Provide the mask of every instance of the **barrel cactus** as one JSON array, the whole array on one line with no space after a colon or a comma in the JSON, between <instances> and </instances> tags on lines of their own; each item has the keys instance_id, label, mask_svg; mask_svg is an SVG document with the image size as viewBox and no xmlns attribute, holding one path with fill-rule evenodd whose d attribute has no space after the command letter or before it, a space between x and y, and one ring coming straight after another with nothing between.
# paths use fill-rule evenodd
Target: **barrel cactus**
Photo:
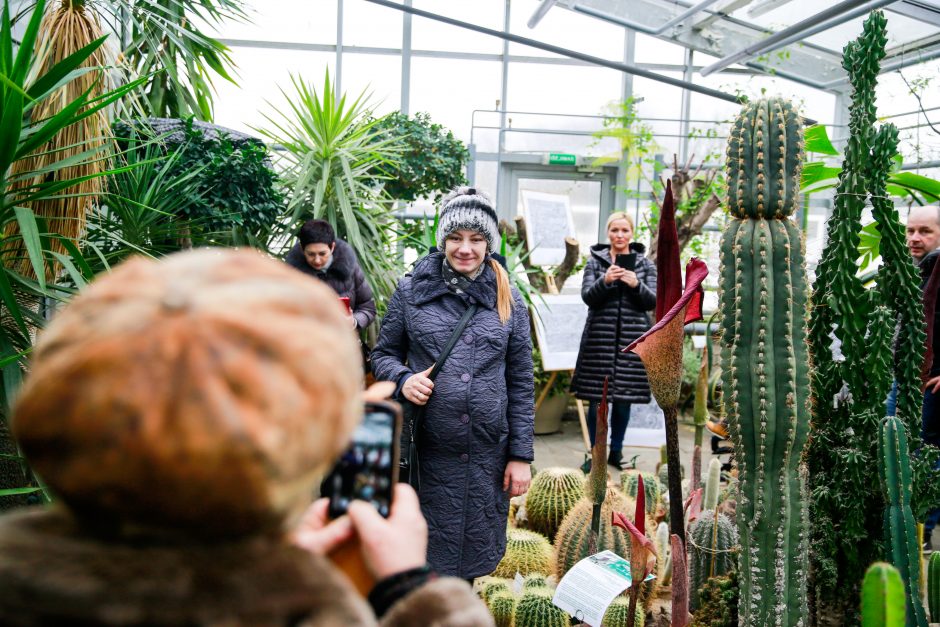
<instances>
[{"instance_id":1,"label":"barrel cactus","mask_svg":"<svg viewBox=\"0 0 940 627\"><path fill-rule=\"evenodd\" d=\"M504 578L490 577L486 577L480 588L480 595L484 602L488 605L490 600L499 593L511 593L512 589L511 585L512 581Z\"/></svg>"},{"instance_id":2,"label":"barrel cactus","mask_svg":"<svg viewBox=\"0 0 940 627\"><path fill-rule=\"evenodd\" d=\"M624 512L633 512L633 503L618 490L608 489L601 509L600 530L595 551L591 551L591 524L593 505L591 500L584 498L576 504L564 519L555 539L556 561L556 575L559 581L578 561L603 550L610 550L624 558L629 559L631 543L627 532L611 524L613 511Z\"/></svg>"},{"instance_id":3,"label":"barrel cactus","mask_svg":"<svg viewBox=\"0 0 940 627\"><path fill-rule=\"evenodd\" d=\"M656 514L662 500L662 488L657 476L651 473L641 473L637 471L626 471L621 474L621 484L626 495L631 498L635 499L637 494L638 478L642 474L644 487L645 499L645 508L648 515L653 516Z\"/></svg>"},{"instance_id":4,"label":"barrel cactus","mask_svg":"<svg viewBox=\"0 0 940 627\"><path fill-rule=\"evenodd\" d=\"M514 620L517 601L514 595L509 592L500 592L491 598L488 604L489 611L493 617L496 627L512 627Z\"/></svg>"},{"instance_id":5,"label":"barrel cactus","mask_svg":"<svg viewBox=\"0 0 940 627\"><path fill-rule=\"evenodd\" d=\"M934 552L931 556L928 564L927 585L927 597L931 621L935 623L940 623L940 552Z\"/></svg>"},{"instance_id":6,"label":"barrel cactus","mask_svg":"<svg viewBox=\"0 0 940 627\"><path fill-rule=\"evenodd\" d=\"M529 530L511 528L507 530L507 543L504 556L497 566L493 574L497 577L512 578L518 573L524 576L534 573L551 574L554 570L554 558L552 546L544 536Z\"/></svg>"},{"instance_id":7,"label":"barrel cactus","mask_svg":"<svg viewBox=\"0 0 940 627\"><path fill-rule=\"evenodd\" d=\"M907 625L926 627L927 618L920 596L920 554L915 521L910 507L911 485L912 478L905 426L897 416L888 416L882 421L879 445L883 485L887 500L884 525L889 560L898 571L905 587Z\"/></svg>"},{"instance_id":8,"label":"barrel cactus","mask_svg":"<svg viewBox=\"0 0 940 627\"><path fill-rule=\"evenodd\" d=\"M891 565L883 562L876 562L870 566L866 573L862 584L861 599L861 621L862 627L905 627L905 590L899 571Z\"/></svg>"},{"instance_id":9,"label":"barrel cactus","mask_svg":"<svg viewBox=\"0 0 940 627\"><path fill-rule=\"evenodd\" d=\"M569 627L570 619L568 614L553 604L553 595L551 591L545 588L531 588L524 591L515 608L514 627Z\"/></svg>"},{"instance_id":10,"label":"barrel cactus","mask_svg":"<svg viewBox=\"0 0 940 627\"><path fill-rule=\"evenodd\" d=\"M551 587L546 576L542 574L532 574L524 578L522 586L523 590L531 588L549 588Z\"/></svg>"},{"instance_id":11,"label":"barrel cactus","mask_svg":"<svg viewBox=\"0 0 940 627\"><path fill-rule=\"evenodd\" d=\"M699 591L707 579L717 576L723 576L735 568L736 560L737 532L734 524L726 517L713 511L704 511L692 524L689 531L689 566L690 588L690 609L695 611L699 604Z\"/></svg>"},{"instance_id":12,"label":"barrel cactus","mask_svg":"<svg viewBox=\"0 0 940 627\"><path fill-rule=\"evenodd\" d=\"M618 596L614 600L608 607L602 620L601 627L626 627L628 624L629 608L629 598L622 596ZM643 627L645 623L645 611L638 607L635 611L635 627Z\"/></svg>"},{"instance_id":13,"label":"barrel cactus","mask_svg":"<svg viewBox=\"0 0 940 627\"><path fill-rule=\"evenodd\" d=\"M540 533L553 540L564 517L584 494L583 486L584 476L579 470L566 468L546 468L533 479L526 497L526 511L529 528Z\"/></svg>"},{"instance_id":14,"label":"barrel cactus","mask_svg":"<svg viewBox=\"0 0 940 627\"><path fill-rule=\"evenodd\" d=\"M799 183L803 151L802 119L789 102L779 99L766 99L747 104L733 124L727 152L730 221L721 240L721 297L722 329L721 352L725 411L733 438L740 477L737 521L742 545L740 556L740 624L794 626L807 623L806 588L808 547L806 530L807 508L805 478L799 463L809 431L809 357L806 350L806 277L801 230L788 218L799 204Z\"/></svg>"}]
</instances>

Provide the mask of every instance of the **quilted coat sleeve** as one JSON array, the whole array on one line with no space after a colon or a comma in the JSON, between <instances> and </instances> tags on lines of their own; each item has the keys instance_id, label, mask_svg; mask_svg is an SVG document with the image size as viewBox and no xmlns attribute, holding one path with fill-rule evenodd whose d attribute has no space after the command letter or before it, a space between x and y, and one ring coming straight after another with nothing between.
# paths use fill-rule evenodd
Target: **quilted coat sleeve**
<instances>
[{"instance_id":1,"label":"quilted coat sleeve","mask_svg":"<svg viewBox=\"0 0 940 627\"><path fill-rule=\"evenodd\" d=\"M606 270L602 268L598 262L592 257L587 263L585 267L582 283L582 299L590 308L599 307L605 302L612 292L615 286L609 286L604 283L604 277Z\"/></svg>"},{"instance_id":2,"label":"quilted coat sleeve","mask_svg":"<svg viewBox=\"0 0 940 627\"><path fill-rule=\"evenodd\" d=\"M373 373L377 381L391 381L397 384L404 376L414 374L405 364L408 352L408 333L406 324L407 310L407 304L403 294L402 282L400 282L389 303L381 327L378 340L371 354Z\"/></svg>"},{"instance_id":3,"label":"quilted coat sleeve","mask_svg":"<svg viewBox=\"0 0 940 627\"><path fill-rule=\"evenodd\" d=\"M376 316L376 307L372 290L367 281L361 267L357 264L354 269L353 274L353 279L355 294L355 308L354 315L359 329L364 329L372 323Z\"/></svg>"},{"instance_id":4,"label":"quilted coat sleeve","mask_svg":"<svg viewBox=\"0 0 940 627\"><path fill-rule=\"evenodd\" d=\"M509 457L514 460L529 461L534 460L534 378L529 316L526 306L518 294L514 294L515 304L510 322L511 328L507 350L506 376L508 401L507 416L509 424Z\"/></svg>"},{"instance_id":5,"label":"quilted coat sleeve","mask_svg":"<svg viewBox=\"0 0 940 627\"><path fill-rule=\"evenodd\" d=\"M643 272L638 274L639 283L637 287L627 292L632 301L640 311L650 311L655 309L656 303L657 281L657 271L655 265L650 261L644 257L643 260Z\"/></svg>"}]
</instances>

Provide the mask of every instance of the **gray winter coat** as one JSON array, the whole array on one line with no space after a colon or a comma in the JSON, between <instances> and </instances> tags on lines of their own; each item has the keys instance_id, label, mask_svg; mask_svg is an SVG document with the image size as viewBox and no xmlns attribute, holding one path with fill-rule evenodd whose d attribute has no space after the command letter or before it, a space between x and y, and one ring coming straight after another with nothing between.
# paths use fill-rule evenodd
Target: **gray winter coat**
<instances>
[{"instance_id":1,"label":"gray winter coat","mask_svg":"<svg viewBox=\"0 0 940 627\"><path fill-rule=\"evenodd\" d=\"M412 275L403 278L391 298L371 360L376 379L399 383L412 374L426 370L438 357L470 301L480 306L438 374L417 442L420 455L420 502L429 527L428 561L438 573L468 578L492 573L505 551L508 493L501 488L508 460L533 460L534 414L534 388L529 316L520 295L513 289L514 307L511 319L502 325L496 310L496 274L488 265L461 297L448 291L441 274L443 254L434 252L418 262Z\"/></svg>"},{"instance_id":2,"label":"gray winter coat","mask_svg":"<svg viewBox=\"0 0 940 627\"><path fill-rule=\"evenodd\" d=\"M582 298L589 308L580 346L575 373L571 385L571 391L578 399L596 401L601 400L604 377L609 376L608 398L615 402L630 403L649 403L651 395L645 369L639 357L633 353L623 353L621 350L651 327L647 312L655 309L657 284L657 277L655 265L643 255L645 248L642 244L632 243L629 248L638 255L635 270L640 284L634 289L620 282L610 285L604 284L604 275L611 264L609 244L598 244L591 247L591 254L584 271L582 286Z\"/></svg>"}]
</instances>

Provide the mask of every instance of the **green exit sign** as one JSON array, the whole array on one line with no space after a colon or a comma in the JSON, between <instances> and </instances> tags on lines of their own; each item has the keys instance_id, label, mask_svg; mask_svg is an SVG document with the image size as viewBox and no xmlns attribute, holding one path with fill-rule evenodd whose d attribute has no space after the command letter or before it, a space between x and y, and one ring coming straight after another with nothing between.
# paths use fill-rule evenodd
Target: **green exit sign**
<instances>
[{"instance_id":1,"label":"green exit sign","mask_svg":"<svg viewBox=\"0 0 940 627\"><path fill-rule=\"evenodd\" d=\"M577 160L576 155L564 153L549 153L549 165L576 165Z\"/></svg>"}]
</instances>

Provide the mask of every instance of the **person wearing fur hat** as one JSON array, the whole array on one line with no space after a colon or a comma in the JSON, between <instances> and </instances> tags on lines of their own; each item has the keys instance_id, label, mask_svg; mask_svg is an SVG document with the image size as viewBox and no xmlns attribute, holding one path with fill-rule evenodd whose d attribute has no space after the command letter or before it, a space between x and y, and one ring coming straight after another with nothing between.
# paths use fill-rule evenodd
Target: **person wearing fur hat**
<instances>
[{"instance_id":1,"label":"person wearing fur hat","mask_svg":"<svg viewBox=\"0 0 940 627\"><path fill-rule=\"evenodd\" d=\"M507 272L493 256L500 239L496 212L488 196L473 187L458 187L442 199L437 232L437 249L417 262L412 273L402 278L390 301L371 360L376 380L396 382L399 398L427 409L416 439L420 453L420 502L429 527L428 562L437 572L469 579L492 573L505 551L509 498L528 491L534 434L534 387L529 318L520 294L511 286ZM470 303L479 306L433 382L427 376Z\"/></svg>"}]
</instances>

